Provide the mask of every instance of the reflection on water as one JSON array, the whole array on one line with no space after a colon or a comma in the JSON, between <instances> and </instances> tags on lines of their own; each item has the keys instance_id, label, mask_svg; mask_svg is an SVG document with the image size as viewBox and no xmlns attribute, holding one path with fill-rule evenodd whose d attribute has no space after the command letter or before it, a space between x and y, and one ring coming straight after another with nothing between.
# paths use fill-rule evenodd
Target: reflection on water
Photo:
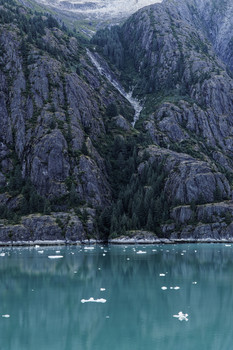
<instances>
[{"instance_id":1,"label":"reflection on water","mask_svg":"<svg viewBox=\"0 0 233 350\"><path fill-rule=\"evenodd\" d=\"M43 254L38 252L42 248L2 248L0 253L6 252L5 257L0 254L0 349L9 350L71 350L75 349L88 350L128 350L157 349L162 350L195 349L227 350L231 349L233 316L232 317L233 301L232 285L233 279L233 246L217 245L189 245L155 245L146 247L124 246L97 247L93 250L77 247L43 248ZM188 322L172 317L181 311L188 314ZM81 303L82 298L88 301L91 297L96 300L107 299L106 303L87 302ZM48 259L48 255L63 255L62 259ZM136 254L140 250L147 253ZM9 314L10 318L2 317Z\"/></svg>"}]
</instances>

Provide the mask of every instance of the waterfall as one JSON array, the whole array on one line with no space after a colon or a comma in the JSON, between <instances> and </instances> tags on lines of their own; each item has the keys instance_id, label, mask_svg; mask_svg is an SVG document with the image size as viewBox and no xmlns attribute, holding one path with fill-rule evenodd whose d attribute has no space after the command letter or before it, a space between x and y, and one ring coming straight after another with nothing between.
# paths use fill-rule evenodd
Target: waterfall
<instances>
[{"instance_id":1,"label":"waterfall","mask_svg":"<svg viewBox=\"0 0 233 350\"><path fill-rule=\"evenodd\" d=\"M113 86L127 99L134 109L135 111L134 119L132 123L133 128L140 116L143 107L141 105L139 101L132 96L132 91L128 92L126 92L119 82L114 78L100 62L93 53L92 53L87 48L87 54L88 56L91 60L93 64L97 69L99 73L107 79L111 84Z\"/></svg>"}]
</instances>

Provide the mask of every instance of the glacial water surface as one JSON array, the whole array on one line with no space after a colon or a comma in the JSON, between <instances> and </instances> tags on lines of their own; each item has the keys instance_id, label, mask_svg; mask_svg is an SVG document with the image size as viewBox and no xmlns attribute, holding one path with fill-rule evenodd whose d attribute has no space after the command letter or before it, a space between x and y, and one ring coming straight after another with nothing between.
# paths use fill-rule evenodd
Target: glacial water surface
<instances>
[{"instance_id":1,"label":"glacial water surface","mask_svg":"<svg viewBox=\"0 0 233 350\"><path fill-rule=\"evenodd\" d=\"M233 304L233 245L215 244L189 245L117 246L63 247L11 248L0 248L0 350L167 350L195 350L199 349L214 350L232 350Z\"/></svg>"}]
</instances>

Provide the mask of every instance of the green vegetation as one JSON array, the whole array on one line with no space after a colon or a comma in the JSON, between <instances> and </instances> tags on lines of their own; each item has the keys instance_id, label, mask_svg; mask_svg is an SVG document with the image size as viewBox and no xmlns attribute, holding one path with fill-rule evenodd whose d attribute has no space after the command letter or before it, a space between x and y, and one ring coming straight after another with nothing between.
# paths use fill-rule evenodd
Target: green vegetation
<instances>
[{"instance_id":1,"label":"green vegetation","mask_svg":"<svg viewBox=\"0 0 233 350\"><path fill-rule=\"evenodd\" d=\"M99 230L105 240L110 235L113 237L118 234L123 234L128 230L135 230L139 229L152 231L161 236L160 224L165 223L169 218L169 208L163 190L166 174L164 173L163 164L150 163L148 160L149 155L145 152L139 152L137 138L131 136L126 139L117 135L108 148L108 153L104 155L107 159L108 170L114 197L113 204L100 213L98 221ZM143 168L138 171L138 164L143 163ZM139 143L146 145L148 141L145 139ZM139 157L138 152L141 154Z\"/></svg>"}]
</instances>

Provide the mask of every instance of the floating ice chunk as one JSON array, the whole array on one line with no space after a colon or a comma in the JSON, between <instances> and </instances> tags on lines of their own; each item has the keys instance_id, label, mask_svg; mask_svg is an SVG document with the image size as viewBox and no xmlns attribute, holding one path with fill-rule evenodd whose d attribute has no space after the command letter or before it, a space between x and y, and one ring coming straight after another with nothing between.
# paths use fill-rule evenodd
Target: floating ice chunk
<instances>
[{"instance_id":1,"label":"floating ice chunk","mask_svg":"<svg viewBox=\"0 0 233 350\"><path fill-rule=\"evenodd\" d=\"M197 250L194 250L195 253L197 253Z\"/></svg>"},{"instance_id":2,"label":"floating ice chunk","mask_svg":"<svg viewBox=\"0 0 233 350\"><path fill-rule=\"evenodd\" d=\"M163 290L167 290L167 287L166 286L162 286L161 289Z\"/></svg>"},{"instance_id":3,"label":"floating ice chunk","mask_svg":"<svg viewBox=\"0 0 233 350\"><path fill-rule=\"evenodd\" d=\"M37 252L40 254L43 254L44 252L45 251L41 250Z\"/></svg>"},{"instance_id":4,"label":"floating ice chunk","mask_svg":"<svg viewBox=\"0 0 233 350\"><path fill-rule=\"evenodd\" d=\"M164 273L160 273L159 275L160 277L164 277L166 275Z\"/></svg>"},{"instance_id":5,"label":"floating ice chunk","mask_svg":"<svg viewBox=\"0 0 233 350\"><path fill-rule=\"evenodd\" d=\"M136 252L138 253L136 254L146 254L148 252L140 250Z\"/></svg>"},{"instance_id":6,"label":"floating ice chunk","mask_svg":"<svg viewBox=\"0 0 233 350\"><path fill-rule=\"evenodd\" d=\"M174 318L177 318L181 321L186 320L184 321L188 321L188 314L184 314L181 310L178 314L179 315L173 315Z\"/></svg>"},{"instance_id":7,"label":"floating ice chunk","mask_svg":"<svg viewBox=\"0 0 233 350\"><path fill-rule=\"evenodd\" d=\"M94 299L92 296L90 299L83 299L82 298L81 303L93 302L98 303L104 303L108 300L102 298L98 299Z\"/></svg>"},{"instance_id":8,"label":"floating ice chunk","mask_svg":"<svg viewBox=\"0 0 233 350\"><path fill-rule=\"evenodd\" d=\"M105 252L104 254L101 255L106 256Z\"/></svg>"},{"instance_id":9,"label":"floating ice chunk","mask_svg":"<svg viewBox=\"0 0 233 350\"><path fill-rule=\"evenodd\" d=\"M179 286L175 286L174 289L175 290L179 290L181 288Z\"/></svg>"},{"instance_id":10,"label":"floating ice chunk","mask_svg":"<svg viewBox=\"0 0 233 350\"><path fill-rule=\"evenodd\" d=\"M56 254L59 254L60 252L60 250L58 250L57 249Z\"/></svg>"},{"instance_id":11,"label":"floating ice chunk","mask_svg":"<svg viewBox=\"0 0 233 350\"><path fill-rule=\"evenodd\" d=\"M35 248L40 248L40 246L39 245L35 245Z\"/></svg>"},{"instance_id":12,"label":"floating ice chunk","mask_svg":"<svg viewBox=\"0 0 233 350\"><path fill-rule=\"evenodd\" d=\"M72 255L74 255L74 252L71 252Z\"/></svg>"},{"instance_id":13,"label":"floating ice chunk","mask_svg":"<svg viewBox=\"0 0 233 350\"><path fill-rule=\"evenodd\" d=\"M131 258L127 258L128 262L130 259Z\"/></svg>"},{"instance_id":14,"label":"floating ice chunk","mask_svg":"<svg viewBox=\"0 0 233 350\"><path fill-rule=\"evenodd\" d=\"M54 256L48 256L49 259L59 259L64 257L61 255L56 255Z\"/></svg>"},{"instance_id":15,"label":"floating ice chunk","mask_svg":"<svg viewBox=\"0 0 233 350\"><path fill-rule=\"evenodd\" d=\"M94 250L96 248L92 246L89 247L84 247L84 250Z\"/></svg>"},{"instance_id":16,"label":"floating ice chunk","mask_svg":"<svg viewBox=\"0 0 233 350\"><path fill-rule=\"evenodd\" d=\"M226 247L231 247L231 244L225 244Z\"/></svg>"},{"instance_id":17,"label":"floating ice chunk","mask_svg":"<svg viewBox=\"0 0 233 350\"><path fill-rule=\"evenodd\" d=\"M171 290L175 288L174 287L170 287Z\"/></svg>"},{"instance_id":18,"label":"floating ice chunk","mask_svg":"<svg viewBox=\"0 0 233 350\"><path fill-rule=\"evenodd\" d=\"M77 271L74 271L74 274L77 274Z\"/></svg>"},{"instance_id":19,"label":"floating ice chunk","mask_svg":"<svg viewBox=\"0 0 233 350\"><path fill-rule=\"evenodd\" d=\"M166 250L166 252L169 252L169 250Z\"/></svg>"},{"instance_id":20,"label":"floating ice chunk","mask_svg":"<svg viewBox=\"0 0 233 350\"><path fill-rule=\"evenodd\" d=\"M193 282L191 283L195 285L198 283L195 281Z\"/></svg>"},{"instance_id":21,"label":"floating ice chunk","mask_svg":"<svg viewBox=\"0 0 233 350\"><path fill-rule=\"evenodd\" d=\"M6 314L1 316L4 318L9 318L11 316L8 314Z\"/></svg>"},{"instance_id":22,"label":"floating ice chunk","mask_svg":"<svg viewBox=\"0 0 233 350\"><path fill-rule=\"evenodd\" d=\"M107 289L103 288L100 288L100 291L105 291Z\"/></svg>"},{"instance_id":23,"label":"floating ice chunk","mask_svg":"<svg viewBox=\"0 0 233 350\"><path fill-rule=\"evenodd\" d=\"M98 270L101 270L101 268L98 268Z\"/></svg>"},{"instance_id":24,"label":"floating ice chunk","mask_svg":"<svg viewBox=\"0 0 233 350\"><path fill-rule=\"evenodd\" d=\"M156 249L152 249L153 252L157 252L157 250Z\"/></svg>"},{"instance_id":25,"label":"floating ice chunk","mask_svg":"<svg viewBox=\"0 0 233 350\"><path fill-rule=\"evenodd\" d=\"M185 253L181 253L182 257L184 254Z\"/></svg>"},{"instance_id":26,"label":"floating ice chunk","mask_svg":"<svg viewBox=\"0 0 233 350\"><path fill-rule=\"evenodd\" d=\"M0 253L0 256L3 257L5 256L5 253Z\"/></svg>"},{"instance_id":27,"label":"floating ice chunk","mask_svg":"<svg viewBox=\"0 0 233 350\"><path fill-rule=\"evenodd\" d=\"M106 319L109 319L110 317L111 316L106 316Z\"/></svg>"}]
</instances>

